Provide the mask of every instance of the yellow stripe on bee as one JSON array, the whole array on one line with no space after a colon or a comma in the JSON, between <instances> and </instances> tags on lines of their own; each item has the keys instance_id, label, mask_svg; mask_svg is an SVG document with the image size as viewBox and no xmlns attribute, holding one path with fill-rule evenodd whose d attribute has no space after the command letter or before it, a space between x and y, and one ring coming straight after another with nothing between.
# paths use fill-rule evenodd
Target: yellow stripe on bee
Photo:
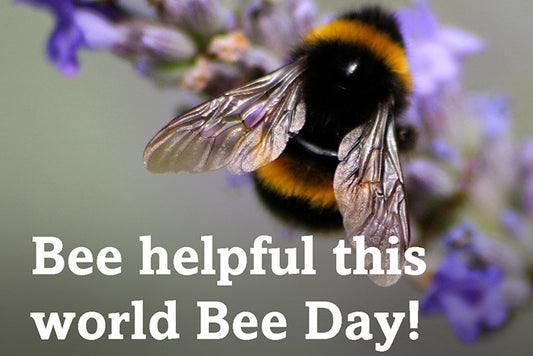
<instances>
[{"instance_id":1,"label":"yellow stripe on bee","mask_svg":"<svg viewBox=\"0 0 533 356\"><path fill-rule=\"evenodd\" d=\"M312 208L321 209L337 209L337 204L334 193L333 186L333 174L319 170L311 166L304 165L294 160L286 154L282 154L278 159L263 167L255 171L256 177L260 180L262 184L280 195L287 197L295 197L306 200Z\"/></svg>"},{"instance_id":2,"label":"yellow stripe on bee","mask_svg":"<svg viewBox=\"0 0 533 356\"><path fill-rule=\"evenodd\" d=\"M360 45L372 51L392 72L396 73L407 89L411 89L411 79L409 71L408 64L404 49L397 43L392 40L387 34L379 31L373 26L351 19L338 19L311 30L305 36L305 40L312 44L321 41L337 41L345 43L351 43Z\"/></svg>"}]
</instances>

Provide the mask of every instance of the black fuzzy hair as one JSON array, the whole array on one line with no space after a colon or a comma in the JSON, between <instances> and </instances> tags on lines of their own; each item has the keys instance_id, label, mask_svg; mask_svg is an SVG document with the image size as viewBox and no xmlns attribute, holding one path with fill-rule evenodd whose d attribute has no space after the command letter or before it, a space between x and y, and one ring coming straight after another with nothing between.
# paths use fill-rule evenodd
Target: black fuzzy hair
<instances>
[{"instance_id":1,"label":"black fuzzy hair","mask_svg":"<svg viewBox=\"0 0 533 356\"><path fill-rule=\"evenodd\" d=\"M254 181L256 190L260 199L265 206L274 216L279 218L284 221L291 222L293 225L313 230L336 230L342 228L342 217L338 209L330 208L319 209L310 207L307 201L298 197L288 197L277 193L264 184L254 174Z\"/></svg>"},{"instance_id":2,"label":"black fuzzy hair","mask_svg":"<svg viewBox=\"0 0 533 356\"><path fill-rule=\"evenodd\" d=\"M370 48L362 41L344 42L334 37L330 39L326 37L317 41L306 41L292 53L295 58L304 57L306 69L303 74L303 94L306 110L306 123L299 134L304 139L323 148L336 150L344 136L354 128L373 119L380 103L394 100L393 115L399 115L407 105L408 89L405 82ZM403 47L403 41L397 23L392 15L376 7L371 7L344 15L340 18L371 25L376 31L384 33L395 43ZM358 65L353 72L347 71L353 63Z\"/></svg>"}]
</instances>

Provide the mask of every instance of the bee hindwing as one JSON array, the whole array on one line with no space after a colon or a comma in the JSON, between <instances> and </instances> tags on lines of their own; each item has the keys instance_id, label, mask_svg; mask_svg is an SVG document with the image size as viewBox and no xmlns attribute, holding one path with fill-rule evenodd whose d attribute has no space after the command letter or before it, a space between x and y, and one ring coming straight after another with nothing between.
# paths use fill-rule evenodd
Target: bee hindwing
<instances>
[{"instance_id":1,"label":"bee hindwing","mask_svg":"<svg viewBox=\"0 0 533 356\"><path fill-rule=\"evenodd\" d=\"M394 283L400 278L399 274L386 274L391 265L390 255L385 250L395 247L398 254L398 266L391 267L402 269L405 262L404 253L409 245L410 236L402 171L400 165L394 133L394 121L389 114L389 104L381 106L377 113L377 117L366 125L354 129L342 140L339 150L339 156L340 162L335 172L334 181L334 190L349 241L353 244L353 237L364 235L366 247L377 247L381 253L381 267L386 273L369 276L378 285L386 286ZM371 271L373 264L371 254L367 254L365 260L365 267L367 271ZM399 239L398 243L392 244L388 241L391 236L395 236Z\"/></svg>"},{"instance_id":2,"label":"bee hindwing","mask_svg":"<svg viewBox=\"0 0 533 356\"><path fill-rule=\"evenodd\" d=\"M226 166L231 173L241 174L255 170L277 158L283 151L289 138L300 130L305 121L305 110L301 95L301 74L303 70L302 61L298 60L262 78L205 103L178 117L165 126L148 144L144 153L144 162L148 170L155 172L179 171L202 172L216 169Z\"/></svg>"}]
</instances>

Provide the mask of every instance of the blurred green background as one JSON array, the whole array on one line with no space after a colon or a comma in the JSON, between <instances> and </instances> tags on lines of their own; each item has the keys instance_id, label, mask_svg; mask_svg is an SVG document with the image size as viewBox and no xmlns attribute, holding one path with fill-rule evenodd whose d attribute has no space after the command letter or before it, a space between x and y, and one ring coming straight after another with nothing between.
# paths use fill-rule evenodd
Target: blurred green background
<instances>
[{"instance_id":1,"label":"blurred green background","mask_svg":"<svg viewBox=\"0 0 533 356\"><path fill-rule=\"evenodd\" d=\"M172 252L183 245L201 249L200 235L215 234L215 247L239 246L247 249L259 234L273 234L276 247L299 247L300 231L289 231L262 208L250 184L240 189L228 188L222 171L199 175L151 175L144 168L141 160L144 146L156 131L172 117L180 95L178 91L154 89L151 83L134 74L129 64L106 52L81 52L81 72L73 78L62 77L45 59L44 46L54 23L48 13L3 0L0 4L1 33L0 86L0 222L2 230L0 244L0 319L2 323L0 355L187 354L269 355L274 354L369 354L374 352L374 342L384 340L376 328L374 341L349 342L342 334L329 341L305 341L306 323L305 300L327 300L336 303L344 312L407 311L408 300L422 297L405 278L392 288L378 288L364 277L340 277L335 272L331 251L338 239L315 237L315 259L318 275L301 277L237 276L232 287L217 287L214 276L138 276L141 261L139 235L151 234L154 243ZM511 99L513 130L517 137L533 136L532 68L533 49L531 45L533 4L530 0L494 1L439 0L429 2L442 23L467 29L487 40L489 49L469 59L465 72L467 88L507 93ZM66 341L40 341L33 322L29 317L30 311L97 311L103 314L130 311L130 300L144 299L146 312L150 314L162 308L164 300L177 299L180 341L128 341L131 327L124 328L126 341L85 341L72 329ZM532 345L533 311L530 307L514 315L503 329L488 335L474 345L465 346L456 339L443 317L420 318L420 340L410 341L408 325L403 324L391 349L391 354L477 354L481 355L522 354ZM220 341L198 341L195 336L199 329L197 300L220 300L228 305L230 316L247 309L261 316L272 310L282 311L288 319L287 340L274 342L263 339L245 342L230 336ZM85 246L95 252L106 246L114 246L122 252L122 275L106 278L97 272L83 278L66 271L57 276L31 276L35 258L32 236L60 236L66 252L77 246ZM320 5L324 13L357 7L360 2L329 1ZM403 5L405 1L379 1L393 8Z\"/></svg>"}]
</instances>

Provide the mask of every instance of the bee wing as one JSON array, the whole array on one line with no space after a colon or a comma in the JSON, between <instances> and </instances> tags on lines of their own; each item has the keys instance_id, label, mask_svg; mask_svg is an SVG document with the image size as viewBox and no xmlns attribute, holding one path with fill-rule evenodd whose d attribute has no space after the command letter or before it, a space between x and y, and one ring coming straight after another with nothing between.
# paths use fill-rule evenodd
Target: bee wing
<instances>
[{"instance_id":1,"label":"bee wing","mask_svg":"<svg viewBox=\"0 0 533 356\"><path fill-rule=\"evenodd\" d=\"M398 155L396 142L394 134L394 121L389 113L390 104L383 104L378 111L376 119L368 124L352 130L342 141L339 148L339 156L340 162L335 172L334 181L334 189L336 198L350 242L354 245L352 237L364 235L366 247L377 247L381 253L381 268L387 271L391 263L389 255L384 250L396 247L399 254L399 268L402 268L405 262L404 253L409 245L410 239L409 223L406 208L406 199L402 172ZM383 286L391 285L399 279L400 275L369 275L376 284ZM372 269L372 261L370 253L364 262L367 270ZM400 242L392 245L389 241L389 236L396 236Z\"/></svg>"},{"instance_id":2,"label":"bee wing","mask_svg":"<svg viewBox=\"0 0 533 356\"><path fill-rule=\"evenodd\" d=\"M302 60L298 60L266 76L205 103L178 117L165 126L148 144L144 153L144 162L148 170L157 173L171 171L205 172L226 166L231 173L238 174L253 171L277 158L283 151L289 138L300 130L304 123L305 111L301 96L301 74L303 70Z\"/></svg>"}]
</instances>

